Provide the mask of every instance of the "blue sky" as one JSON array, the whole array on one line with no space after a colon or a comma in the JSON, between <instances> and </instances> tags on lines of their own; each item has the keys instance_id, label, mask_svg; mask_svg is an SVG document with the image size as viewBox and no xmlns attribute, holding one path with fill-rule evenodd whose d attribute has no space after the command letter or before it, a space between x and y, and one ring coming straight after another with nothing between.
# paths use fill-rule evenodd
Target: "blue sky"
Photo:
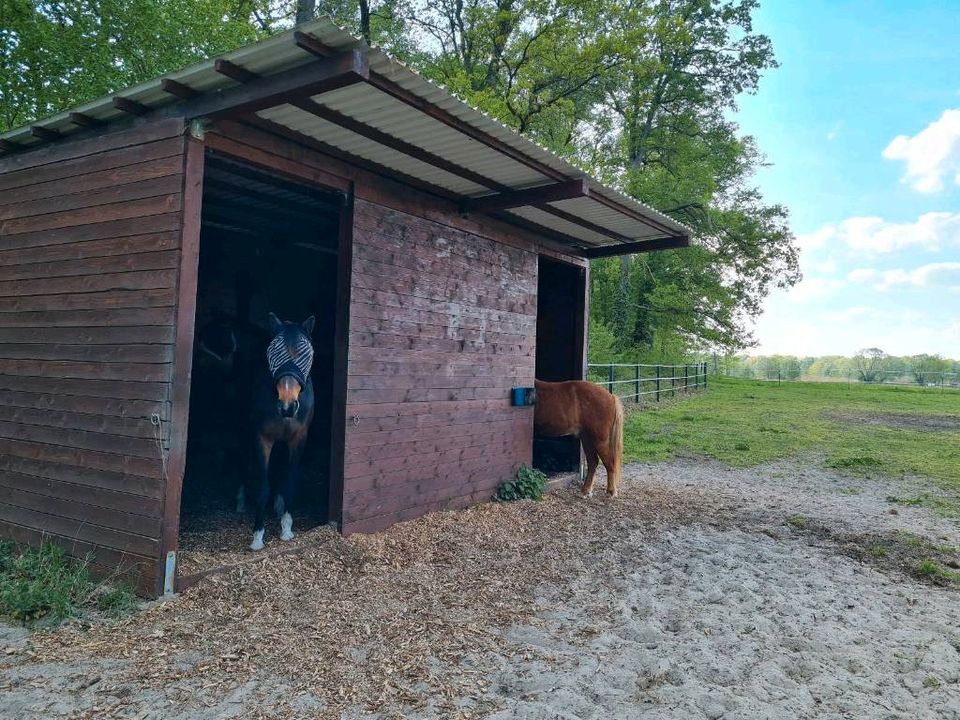
<instances>
[{"instance_id":1,"label":"blue sky","mask_svg":"<svg viewBox=\"0 0 960 720\"><path fill-rule=\"evenodd\" d=\"M781 67L766 73L757 95L742 99L737 117L743 132L754 136L772 166L759 171L757 181L769 201L787 205L802 252L803 283L788 291L777 291L766 301L764 315L756 322L757 353L785 353L798 355L851 354L864 347L878 347L892 354L936 353L960 359L960 5L960 1L764 0L755 17L755 30L770 35Z\"/></svg>"}]
</instances>

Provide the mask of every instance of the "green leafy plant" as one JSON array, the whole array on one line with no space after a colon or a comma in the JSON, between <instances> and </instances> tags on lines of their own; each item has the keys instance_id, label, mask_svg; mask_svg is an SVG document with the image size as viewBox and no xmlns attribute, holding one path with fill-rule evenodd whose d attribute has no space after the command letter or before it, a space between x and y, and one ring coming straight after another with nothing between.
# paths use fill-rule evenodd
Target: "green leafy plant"
<instances>
[{"instance_id":1,"label":"green leafy plant","mask_svg":"<svg viewBox=\"0 0 960 720\"><path fill-rule=\"evenodd\" d=\"M515 478L501 484L493 498L496 501L506 502L524 499L541 500L544 494L547 478L541 471L522 465Z\"/></svg>"},{"instance_id":2,"label":"green leafy plant","mask_svg":"<svg viewBox=\"0 0 960 720\"><path fill-rule=\"evenodd\" d=\"M87 564L68 558L61 547L48 543L38 548L21 548L12 543L0 543L0 615L26 624L42 619L60 620L77 614L81 608L95 609L114 618L130 612L136 607L136 598L128 586L120 583L98 582L92 579Z\"/></svg>"}]
</instances>

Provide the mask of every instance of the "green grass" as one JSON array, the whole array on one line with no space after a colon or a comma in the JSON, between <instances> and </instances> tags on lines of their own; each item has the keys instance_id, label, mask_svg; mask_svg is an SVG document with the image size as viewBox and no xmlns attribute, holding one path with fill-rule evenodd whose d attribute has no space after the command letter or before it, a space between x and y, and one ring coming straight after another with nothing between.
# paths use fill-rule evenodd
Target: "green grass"
<instances>
[{"instance_id":1,"label":"green grass","mask_svg":"<svg viewBox=\"0 0 960 720\"><path fill-rule=\"evenodd\" d=\"M868 424L832 419L838 414L878 414L960 416L960 393L934 391L920 388L853 385L842 383L769 383L712 377L708 391L628 413L625 436L625 453L627 461L662 461L680 454L707 456L735 466L752 466L808 452L816 452L828 468L861 476L926 476L942 490L959 497L938 510L960 513L960 431L927 429L877 424Z\"/></svg>"},{"instance_id":2,"label":"green grass","mask_svg":"<svg viewBox=\"0 0 960 720\"><path fill-rule=\"evenodd\" d=\"M24 623L46 620L57 621L76 615L85 610L94 610L112 617L118 617L131 612L136 606L136 598L127 584L116 582L98 582L92 579L87 564L68 558L60 547L48 543L39 548L21 548L10 542L0 542L0 617Z\"/></svg>"}]
</instances>

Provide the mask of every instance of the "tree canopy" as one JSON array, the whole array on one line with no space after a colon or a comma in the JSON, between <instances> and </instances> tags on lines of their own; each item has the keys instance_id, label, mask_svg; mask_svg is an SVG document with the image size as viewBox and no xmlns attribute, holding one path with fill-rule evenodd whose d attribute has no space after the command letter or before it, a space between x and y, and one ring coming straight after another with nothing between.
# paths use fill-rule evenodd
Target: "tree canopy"
<instances>
[{"instance_id":1,"label":"tree canopy","mask_svg":"<svg viewBox=\"0 0 960 720\"><path fill-rule=\"evenodd\" d=\"M591 290L592 336L618 357L670 358L705 349L735 352L752 344L749 327L769 290L799 281L798 256L785 207L765 202L752 177L765 160L753 139L742 134L732 118L740 95L757 92L763 73L777 67L770 40L752 29L757 0L347 0L64 0L60 2L0 0L0 123L6 129L289 27L295 19L322 13L402 59L469 102L630 195L691 226L697 245L688 249L594 261Z\"/></svg>"}]
</instances>

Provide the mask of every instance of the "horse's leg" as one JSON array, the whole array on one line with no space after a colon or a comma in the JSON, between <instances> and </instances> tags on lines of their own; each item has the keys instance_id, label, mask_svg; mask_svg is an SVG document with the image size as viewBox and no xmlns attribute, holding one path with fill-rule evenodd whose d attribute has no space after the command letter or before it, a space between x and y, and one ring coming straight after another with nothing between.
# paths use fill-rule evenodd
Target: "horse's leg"
<instances>
[{"instance_id":1,"label":"horse's leg","mask_svg":"<svg viewBox=\"0 0 960 720\"><path fill-rule=\"evenodd\" d=\"M264 536L265 512L270 490L269 467L270 457L274 441L258 434L257 451L259 485L255 499L255 515L253 540L250 546L251 550L258 551L264 547Z\"/></svg>"},{"instance_id":2,"label":"horse's leg","mask_svg":"<svg viewBox=\"0 0 960 720\"><path fill-rule=\"evenodd\" d=\"M607 496L612 498L618 496L618 484L619 474L617 466L618 462L618 458L607 448L605 444L602 443L598 445L598 453L607 473Z\"/></svg>"},{"instance_id":3,"label":"horse's leg","mask_svg":"<svg viewBox=\"0 0 960 720\"><path fill-rule=\"evenodd\" d=\"M595 475L599 463L599 459L593 443L587 436L583 436L581 440L587 464L587 475L585 480L581 489L581 495L585 497L591 497Z\"/></svg>"},{"instance_id":4,"label":"horse's leg","mask_svg":"<svg viewBox=\"0 0 960 720\"><path fill-rule=\"evenodd\" d=\"M303 439L299 438L288 443L289 455L287 471L281 494L279 496L279 504L283 509L281 520L281 540L288 541L295 537L292 529L292 517L289 511L294 499L298 482L300 461L303 453L304 445Z\"/></svg>"}]
</instances>

